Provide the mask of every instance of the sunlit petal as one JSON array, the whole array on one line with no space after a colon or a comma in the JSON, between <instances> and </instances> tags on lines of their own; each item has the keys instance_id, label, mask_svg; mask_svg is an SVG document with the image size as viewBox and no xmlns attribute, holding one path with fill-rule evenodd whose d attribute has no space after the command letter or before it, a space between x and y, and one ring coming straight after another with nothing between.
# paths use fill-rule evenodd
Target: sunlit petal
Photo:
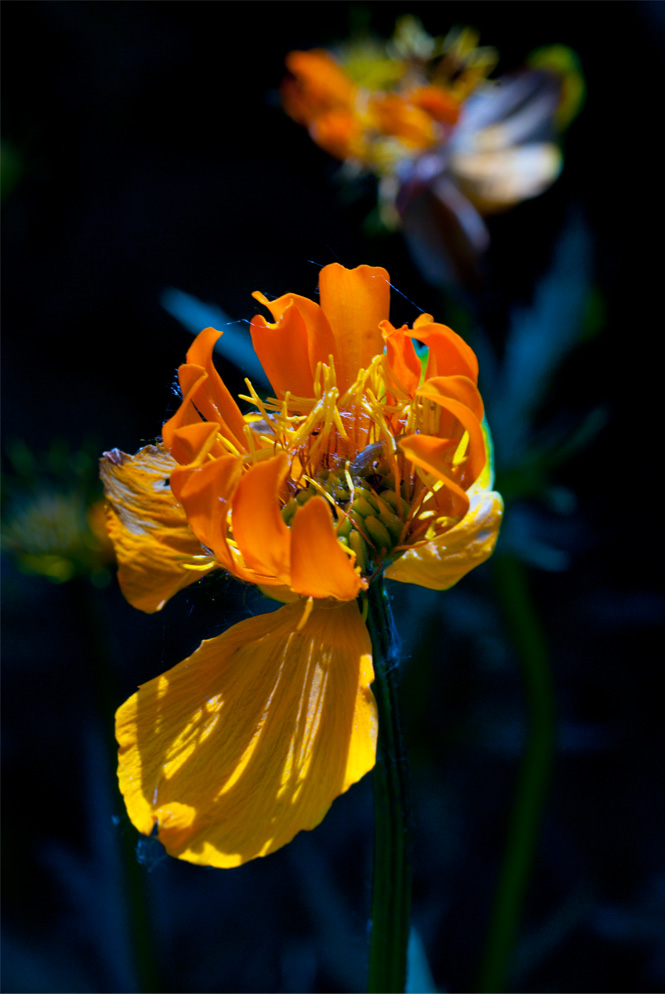
<instances>
[{"instance_id":1,"label":"sunlit petal","mask_svg":"<svg viewBox=\"0 0 665 994\"><path fill-rule=\"evenodd\" d=\"M163 675L147 683L117 711L116 724L119 745L119 780L130 817L139 831L149 835L157 824L159 838L171 855L196 863L228 868L276 850L290 841L297 832L317 826L335 798L374 766L377 726L376 706L369 686L373 678L370 639L355 602L337 605L302 601L242 622L219 637L203 642L194 654Z\"/></svg>"}]
</instances>

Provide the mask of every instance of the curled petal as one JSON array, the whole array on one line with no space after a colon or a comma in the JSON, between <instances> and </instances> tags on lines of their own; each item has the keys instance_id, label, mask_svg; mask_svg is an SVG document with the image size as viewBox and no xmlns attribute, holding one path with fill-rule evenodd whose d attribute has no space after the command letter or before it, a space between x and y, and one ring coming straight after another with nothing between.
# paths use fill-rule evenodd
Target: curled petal
<instances>
[{"instance_id":1,"label":"curled petal","mask_svg":"<svg viewBox=\"0 0 665 994\"><path fill-rule=\"evenodd\" d=\"M309 500L297 511L291 527L291 588L303 596L320 598L333 597L341 601L354 600L359 594L361 587L361 579L354 569L350 557L346 554L337 538L330 511L326 499L316 496Z\"/></svg>"},{"instance_id":2,"label":"curled petal","mask_svg":"<svg viewBox=\"0 0 665 994\"><path fill-rule=\"evenodd\" d=\"M175 414L164 424L162 434L165 445L179 462L189 461L187 452L181 452L175 432L184 426L204 420L218 425L221 433L240 451L245 451L244 420L239 409L215 368L212 356L214 347L222 333L210 327L203 330L196 338L187 353L187 363L179 368L179 379L183 400Z\"/></svg>"},{"instance_id":3,"label":"curled petal","mask_svg":"<svg viewBox=\"0 0 665 994\"><path fill-rule=\"evenodd\" d=\"M108 502L107 527L114 546L119 566L118 579L124 595L133 606L150 613L161 609L170 597L216 567L215 561L204 552L199 541L190 529L184 509L171 492L169 477L177 464L163 446L147 446L133 456L114 451L100 460L100 473Z\"/></svg>"},{"instance_id":4,"label":"curled petal","mask_svg":"<svg viewBox=\"0 0 665 994\"><path fill-rule=\"evenodd\" d=\"M386 359L390 377L393 382L406 397L412 398L421 380L423 371L421 362L415 350L412 336L406 326L396 330L389 321L382 321L381 326L382 332L386 345Z\"/></svg>"},{"instance_id":5,"label":"curled petal","mask_svg":"<svg viewBox=\"0 0 665 994\"><path fill-rule=\"evenodd\" d=\"M232 519L233 535L247 566L265 578L273 577L283 584L290 584L290 533L281 515L278 496L289 469L287 454L282 453L251 466L238 485L232 503Z\"/></svg>"},{"instance_id":6,"label":"curled petal","mask_svg":"<svg viewBox=\"0 0 665 994\"><path fill-rule=\"evenodd\" d=\"M227 542L228 519L230 504L242 476L242 457L227 455L206 463L199 468L179 467L172 472L171 486L184 508L191 528L202 544L213 551L221 566L238 576L238 568ZM251 578L243 574L242 579Z\"/></svg>"},{"instance_id":7,"label":"curled petal","mask_svg":"<svg viewBox=\"0 0 665 994\"><path fill-rule=\"evenodd\" d=\"M335 348L333 335L326 317L318 303L298 294L286 294L271 301L258 291L252 295L271 311L276 324L266 326L276 330L270 335L259 332L254 342L255 348L264 368L269 369L263 359L261 350L268 339L272 338L272 347L276 349L277 355L268 360L275 366L275 358L278 365L290 367L294 363L301 363L303 356L302 339L292 340L283 328L283 322L290 310L297 312L303 324L306 333L304 351L309 362L308 393L300 393L307 397L311 391L318 362L330 363L330 355L334 353ZM299 391L289 382L285 388L297 396ZM255 330L252 321L252 334L254 340Z\"/></svg>"},{"instance_id":8,"label":"curled petal","mask_svg":"<svg viewBox=\"0 0 665 994\"><path fill-rule=\"evenodd\" d=\"M449 588L471 570L482 563L491 555L497 539L503 512L503 503L500 495L493 491L472 494L468 512L458 524L437 538L413 547L387 569L385 575L390 579L416 584L432 589L441 590Z\"/></svg>"},{"instance_id":9,"label":"curled petal","mask_svg":"<svg viewBox=\"0 0 665 994\"><path fill-rule=\"evenodd\" d=\"M297 396L306 397L311 396L313 389L313 377L308 355L308 342L307 327L299 310L293 302L282 313L277 324L268 324L261 315L255 316L250 325L252 341L255 351L270 382L278 397L283 398L287 391Z\"/></svg>"},{"instance_id":10,"label":"curled petal","mask_svg":"<svg viewBox=\"0 0 665 994\"><path fill-rule=\"evenodd\" d=\"M465 515L469 506L469 498L465 490L450 478L450 460L451 440L421 434L406 436L400 439L399 447L411 462L435 477L444 484L445 489L452 502L449 513L461 516Z\"/></svg>"},{"instance_id":11,"label":"curled petal","mask_svg":"<svg viewBox=\"0 0 665 994\"><path fill-rule=\"evenodd\" d=\"M240 448L244 448L244 420L241 412L218 372L213 361L213 350L222 333L209 326L197 336L187 352L187 363L204 367L208 377L205 392L205 400L210 406L210 412L201 410L206 420L217 420L223 433L228 437L235 439ZM197 396L194 401L201 403L203 399Z\"/></svg>"},{"instance_id":12,"label":"curled petal","mask_svg":"<svg viewBox=\"0 0 665 994\"><path fill-rule=\"evenodd\" d=\"M376 704L369 686L373 678L370 639L355 602L333 605L302 600L271 613L243 621L219 637L203 642L194 654L163 675L142 686L117 712L116 729L119 746L119 780L130 818L139 831L149 835L157 825L159 839L171 855L195 863L228 868L269 853L288 843L299 830L314 828L322 820L333 800L374 766L377 728Z\"/></svg>"},{"instance_id":13,"label":"curled petal","mask_svg":"<svg viewBox=\"0 0 665 994\"><path fill-rule=\"evenodd\" d=\"M430 315L425 314L417 318L410 333L415 338L429 347L429 357L425 377L429 379L438 376L463 375L477 383L478 377L478 362L474 352L461 337L448 327L434 322Z\"/></svg>"},{"instance_id":14,"label":"curled petal","mask_svg":"<svg viewBox=\"0 0 665 994\"><path fill-rule=\"evenodd\" d=\"M461 433L455 425L456 420L468 434L469 440L463 467L463 475L465 488L472 484L479 476L485 464L486 459L485 440L481 423L476 414L462 401L450 396L453 391L463 395L470 393L457 383L452 385L445 381L467 379L462 377L439 377L426 382L418 391L418 395L438 405L448 416L442 422L439 434L459 438ZM482 401L479 406L472 394L469 398L482 413ZM469 388L476 389L470 381L466 380ZM478 402L481 396L476 392Z\"/></svg>"}]
</instances>

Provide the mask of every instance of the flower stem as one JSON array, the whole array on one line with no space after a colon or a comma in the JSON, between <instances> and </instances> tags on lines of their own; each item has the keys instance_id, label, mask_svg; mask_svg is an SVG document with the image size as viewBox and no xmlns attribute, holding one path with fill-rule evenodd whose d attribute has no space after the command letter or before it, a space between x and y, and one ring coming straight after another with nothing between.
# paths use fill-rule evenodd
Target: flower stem
<instances>
[{"instance_id":1,"label":"flower stem","mask_svg":"<svg viewBox=\"0 0 665 994\"><path fill-rule=\"evenodd\" d=\"M529 593L526 570L513 556L497 555L493 561L497 586L505 617L520 657L528 717L528 734L495 899L478 989L482 992L501 992L506 989L513 947L519 929L525 895L534 860L553 759L555 730L553 685L546 640Z\"/></svg>"},{"instance_id":2,"label":"flower stem","mask_svg":"<svg viewBox=\"0 0 665 994\"><path fill-rule=\"evenodd\" d=\"M382 578L372 581L367 597L368 605L367 623L372 643L375 678L373 688L378 707L379 727L377 762L373 772L375 835L368 989L369 994L400 994L405 990L410 919L411 882L408 808L407 799L408 782L407 765L399 724L392 615Z\"/></svg>"}]
</instances>

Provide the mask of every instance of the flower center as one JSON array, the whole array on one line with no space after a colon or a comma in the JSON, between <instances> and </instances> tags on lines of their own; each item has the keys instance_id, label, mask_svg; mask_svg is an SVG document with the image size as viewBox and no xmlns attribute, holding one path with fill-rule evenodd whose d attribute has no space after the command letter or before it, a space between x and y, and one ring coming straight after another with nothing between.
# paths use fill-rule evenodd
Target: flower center
<instances>
[{"instance_id":1,"label":"flower center","mask_svg":"<svg viewBox=\"0 0 665 994\"><path fill-rule=\"evenodd\" d=\"M356 555L356 564L363 574L372 573L387 565L405 551L410 507L407 501L396 493L394 477L384 453L383 443L373 443L360 452L352 461L336 459L333 468L321 468L314 477L303 476L302 484L286 502L282 510L283 520L289 525L299 507L317 494L322 495L329 501L335 522L338 540Z\"/></svg>"}]
</instances>

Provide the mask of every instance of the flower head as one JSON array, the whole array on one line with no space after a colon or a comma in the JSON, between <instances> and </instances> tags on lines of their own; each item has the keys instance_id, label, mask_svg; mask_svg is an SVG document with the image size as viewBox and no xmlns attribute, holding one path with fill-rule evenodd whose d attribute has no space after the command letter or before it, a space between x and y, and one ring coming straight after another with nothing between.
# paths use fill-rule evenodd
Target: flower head
<instances>
[{"instance_id":1,"label":"flower head","mask_svg":"<svg viewBox=\"0 0 665 994\"><path fill-rule=\"evenodd\" d=\"M376 44L350 45L336 56L324 50L290 52L286 60L290 75L282 85L282 105L293 119L307 127L313 140L353 172L364 171L378 176L381 217L388 227L403 226L407 236L431 247L433 241L459 276L488 245L488 235L481 217L506 209L547 189L560 173L563 158L556 138L578 112L584 93L584 81L574 53L563 46L553 46L533 52L526 69L492 82L488 78L499 56L493 49L478 46L478 35L470 29L455 29L442 38L431 38L416 19L407 16L398 21L394 37L382 48Z\"/></svg>"},{"instance_id":2,"label":"flower head","mask_svg":"<svg viewBox=\"0 0 665 994\"><path fill-rule=\"evenodd\" d=\"M443 590L491 554L502 516L501 498L491 490L491 472L475 354L452 330L422 314L410 329L389 324L389 274L366 265L350 271L334 263L319 273L320 303L292 293L271 301L255 293L274 320L256 316L250 325L254 347L275 393L264 400L248 380L243 412L215 369L212 352L220 333L209 327L196 338L179 373L182 403L163 429L163 441L130 457L113 450L101 464L109 505L109 530L117 549L120 582L130 602L146 611L158 610L174 592L219 567L289 604L273 613L248 620L202 645L190 658L142 688L118 711L121 785L132 821L148 835L156 824L167 851L192 861L228 867L279 848L299 830L317 825L334 799L374 764L376 725L371 649L357 601L377 574Z\"/></svg>"}]
</instances>

